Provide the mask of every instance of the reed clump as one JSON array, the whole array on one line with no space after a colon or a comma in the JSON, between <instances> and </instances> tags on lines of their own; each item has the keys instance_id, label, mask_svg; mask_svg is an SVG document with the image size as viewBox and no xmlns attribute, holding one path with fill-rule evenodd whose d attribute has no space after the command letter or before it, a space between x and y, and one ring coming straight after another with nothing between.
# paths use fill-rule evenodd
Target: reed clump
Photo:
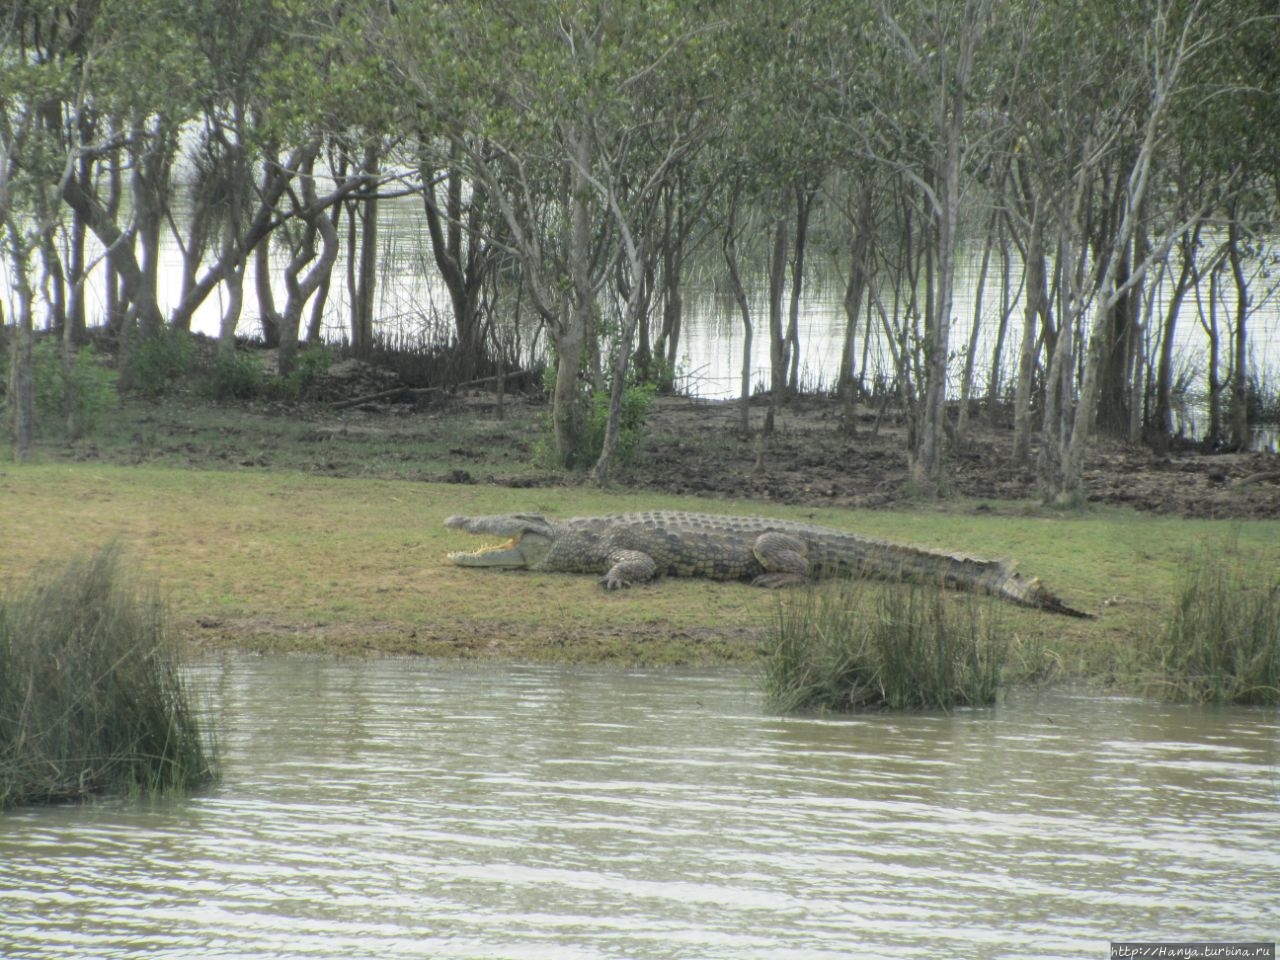
<instances>
[{"instance_id":1,"label":"reed clump","mask_svg":"<svg viewBox=\"0 0 1280 960\"><path fill-rule=\"evenodd\" d=\"M989 605L969 599L952 605L940 590L918 585L870 588L855 582L833 584L807 591L798 601L780 605L766 644L763 683L767 703L779 711L941 708L995 703L1011 644Z\"/></svg>"},{"instance_id":2,"label":"reed clump","mask_svg":"<svg viewBox=\"0 0 1280 960\"><path fill-rule=\"evenodd\" d=\"M1179 701L1271 705L1280 704L1280 579L1273 570L1250 575L1229 559L1201 555L1189 564L1167 625L1150 647L1155 689L1166 698Z\"/></svg>"},{"instance_id":3,"label":"reed clump","mask_svg":"<svg viewBox=\"0 0 1280 960\"><path fill-rule=\"evenodd\" d=\"M14 805L75 800L101 794L148 794L190 789L216 779L215 746L202 730L182 677L174 644L168 635L162 604L146 596L125 575L118 548L110 545L91 558L73 560L61 572L37 577L28 587L0 600L0 809Z\"/></svg>"}]
</instances>

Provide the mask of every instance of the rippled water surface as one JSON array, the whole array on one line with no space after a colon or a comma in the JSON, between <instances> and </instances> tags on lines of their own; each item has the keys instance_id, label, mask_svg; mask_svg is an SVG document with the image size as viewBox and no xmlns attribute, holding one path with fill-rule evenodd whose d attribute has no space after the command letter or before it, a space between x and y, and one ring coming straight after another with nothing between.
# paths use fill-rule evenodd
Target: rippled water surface
<instances>
[{"instance_id":1,"label":"rippled water surface","mask_svg":"<svg viewBox=\"0 0 1280 960\"><path fill-rule=\"evenodd\" d=\"M224 785L188 800L22 810L0 816L0 956L7 958L103 957L590 958L1104 957L1111 939L1276 939L1280 922L1280 720L1274 711L1196 709L1058 693L1019 696L995 710L832 719L766 715L750 678L731 674L648 673L270 658L236 659L197 672L222 733Z\"/></svg>"}]
</instances>

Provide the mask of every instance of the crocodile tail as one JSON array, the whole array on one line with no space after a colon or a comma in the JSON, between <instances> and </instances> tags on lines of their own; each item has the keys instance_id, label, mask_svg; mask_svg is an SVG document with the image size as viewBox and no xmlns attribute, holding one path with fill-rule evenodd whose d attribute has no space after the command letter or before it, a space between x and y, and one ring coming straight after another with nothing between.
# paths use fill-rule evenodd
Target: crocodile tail
<instances>
[{"instance_id":1,"label":"crocodile tail","mask_svg":"<svg viewBox=\"0 0 1280 960\"><path fill-rule=\"evenodd\" d=\"M1039 578L1026 579L1016 572L1010 572L997 592L1001 596L1017 604L1067 616L1085 619L1093 619L1094 615L1070 606L1043 586Z\"/></svg>"}]
</instances>

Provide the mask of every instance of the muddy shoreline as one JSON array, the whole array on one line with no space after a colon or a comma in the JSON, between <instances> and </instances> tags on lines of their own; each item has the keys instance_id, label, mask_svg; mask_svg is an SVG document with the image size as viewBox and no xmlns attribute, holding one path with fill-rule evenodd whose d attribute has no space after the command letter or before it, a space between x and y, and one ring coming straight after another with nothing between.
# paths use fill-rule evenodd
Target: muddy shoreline
<instances>
[{"instance_id":1,"label":"muddy shoreline","mask_svg":"<svg viewBox=\"0 0 1280 960\"><path fill-rule=\"evenodd\" d=\"M859 413L853 434L844 430L838 401L822 398L795 398L780 409L775 436L763 445L757 434L765 412L765 400L752 402L752 436L740 435L738 403L659 396L649 412L644 443L634 461L616 471L612 482L625 488L681 495L861 509L909 508L923 504L910 488L906 427L899 416ZM1280 455L1273 453L1204 453L1190 447L1165 454L1102 437L1096 440L1085 464L1087 503L1159 515L1209 519L1264 519L1280 517ZM1038 505L1040 496L1034 462L1020 466L1012 460L1012 426L971 420L971 439L960 450L951 450L942 500L977 501L977 509L1016 510ZM531 486L573 483L572 476L512 477L484 470L479 461L476 468L435 479ZM493 402L481 394L455 401L470 416L491 417ZM512 444L522 444L522 415L509 411ZM522 408L532 402L507 400L508 408Z\"/></svg>"}]
</instances>

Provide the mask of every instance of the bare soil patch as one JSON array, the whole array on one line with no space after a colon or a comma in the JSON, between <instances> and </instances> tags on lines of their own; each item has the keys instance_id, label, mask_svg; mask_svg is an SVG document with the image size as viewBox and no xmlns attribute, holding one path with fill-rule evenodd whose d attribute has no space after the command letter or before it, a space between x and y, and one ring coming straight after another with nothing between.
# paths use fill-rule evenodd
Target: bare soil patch
<instances>
[{"instance_id":1,"label":"bare soil patch","mask_svg":"<svg viewBox=\"0 0 1280 960\"><path fill-rule=\"evenodd\" d=\"M61 454L71 459L137 463L156 462L214 469L267 468L342 476L368 476L524 487L575 485L584 478L537 465L535 454L550 413L542 399L514 391L500 398L488 390L409 389L392 372L350 359L335 364L313 388L312 401L301 405L260 401L220 406L181 395L153 403L133 401L111 423L106 435L72 444ZM616 470L611 482L626 488L692 496L867 509L902 507L920 503L909 477L907 424L893 411L860 410L847 430L839 401L822 397L797 397L780 406L775 434L764 443L759 437L768 399L752 400L749 433L741 433L738 402L658 396L651 407L639 456ZM1280 518L1280 453L1207 453L1188 445L1167 454L1098 436L1086 462L1085 483L1089 502L1167 516L1245 519ZM990 420L985 414L971 417L968 442L949 451L943 500L978 501L990 510L1018 510L1039 504L1034 447L1028 464L1013 461L1011 422ZM266 369L274 366L272 351L262 351Z\"/></svg>"},{"instance_id":2,"label":"bare soil patch","mask_svg":"<svg viewBox=\"0 0 1280 960\"><path fill-rule=\"evenodd\" d=\"M907 430L899 418L861 415L852 434L844 430L837 401L811 398L794 399L782 408L775 436L763 448L757 437L743 439L737 435L737 404L659 397L649 418L649 434L642 457L619 476L625 485L677 494L768 500L782 503L865 508L903 507L914 503L907 456ZM1101 438L1087 461L1085 477L1089 502L1171 516L1244 519L1280 517L1280 456L1273 453L1207 454L1190 449L1164 454ZM1022 467L1012 460L1012 429L973 421L970 442L950 454L945 494L997 508L1000 503L1035 501L1039 494L1033 462ZM756 431L764 415L763 401L752 409L752 424Z\"/></svg>"},{"instance_id":3,"label":"bare soil patch","mask_svg":"<svg viewBox=\"0 0 1280 960\"><path fill-rule=\"evenodd\" d=\"M752 401L749 434L741 434L738 402L658 396L648 415L645 439L634 461L616 470L611 482L626 488L689 496L864 509L902 508L920 503L910 482L907 427L902 416L860 412L852 431L846 430L838 401L819 397L794 398L780 408L774 435L764 443L759 436L767 401ZM445 431L451 438L441 461L402 466L395 473L446 482L481 482L518 487L573 485L582 479L530 465L548 414L545 403L519 395L505 397L500 409L492 394L477 392L414 404L373 402L353 407L310 407L305 415L315 437L378 438L408 442ZM1206 453L1190 445L1163 455L1147 448L1099 436L1086 463L1085 480L1088 502L1166 516L1231 519L1280 518L1280 455L1272 452ZM1035 468L1036 447L1027 465L1014 462L1012 426L974 417L966 444L949 452L944 497L979 502L982 509L1023 509L1040 498ZM342 462L323 465L336 475L346 472Z\"/></svg>"}]
</instances>

